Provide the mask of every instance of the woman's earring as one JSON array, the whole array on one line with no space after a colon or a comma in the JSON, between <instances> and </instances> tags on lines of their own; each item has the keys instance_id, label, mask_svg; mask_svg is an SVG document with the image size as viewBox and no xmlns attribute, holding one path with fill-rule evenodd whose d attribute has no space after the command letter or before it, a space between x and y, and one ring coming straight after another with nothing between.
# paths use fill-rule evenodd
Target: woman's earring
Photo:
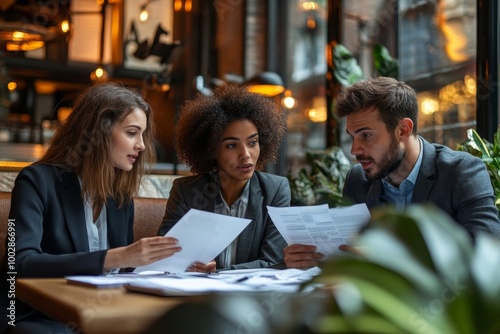
<instances>
[{"instance_id":1,"label":"woman's earring","mask_svg":"<svg viewBox=\"0 0 500 334\"><path fill-rule=\"evenodd\" d=\"M212 172L214 173L218 173L218 167L216 163L217 162L214 162L212 168Z\"/></svg>"}]
</instances>

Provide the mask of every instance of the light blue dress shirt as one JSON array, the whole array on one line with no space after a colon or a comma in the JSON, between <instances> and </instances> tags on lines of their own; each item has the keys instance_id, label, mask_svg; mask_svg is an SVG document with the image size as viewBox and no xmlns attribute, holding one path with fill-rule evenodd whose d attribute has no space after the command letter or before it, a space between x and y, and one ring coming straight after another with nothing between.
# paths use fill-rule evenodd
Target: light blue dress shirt
<instances>
[{"instance_id":1,"label":"light blue dress shirt","mask_svg":"<svg viewBox=\"0 0 500 334\"><path fill-rule=\"evenodd\" d=\"M419 155L414 167L406 179L400 184L399 188L394 186L384 179L382 179L383 188L382 197L382 202L389 203L393 204L397 210L404 210L406 206L410 204L412 200L415 185L422 161L423 152L422 147L422 143L419 138L420 150Z\"/></svg>"}]
</instances>

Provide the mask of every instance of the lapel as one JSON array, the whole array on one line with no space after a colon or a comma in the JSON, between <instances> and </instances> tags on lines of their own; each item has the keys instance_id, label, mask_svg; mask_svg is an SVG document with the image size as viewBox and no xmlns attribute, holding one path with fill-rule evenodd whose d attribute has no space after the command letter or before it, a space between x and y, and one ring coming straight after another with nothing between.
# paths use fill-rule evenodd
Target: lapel
<instances>
[{"instance_id":1,"label":"lapel","mask_svg":"<svg viewBox=\"0 0 500 334\"><path fill-rule=\"evenodd\" d=\"M85 216L83 202L81 195L81 188L77 176L72 173L63 173L63 186L60 191L60 195L65 221L76 252L89 252L88 238L85 221Z\"/></svg>"},{"instance_id":2,"label":"lapel","mask_svg":"<svg viewBox=\"0 0 500 334\"><path fill-rule=\"evenodd\" d=\"M125 210L118 210L117 205L113 199L109 199L106 205L107 215L107 225L108 233L109 247L113 248L125 245L127 240L120 240L120 236L127 235L123 231L127 225L127 221L125 215Z\"/></svg>"},{"instance_id":3,"label":"lapel","mask_svg":"<svg viewBox=\"0 0 500 334\"><path fill-rule=\"evenodd\" d=\"M215 207L216 199L220 193L220 188L219 181L217 181L218 176L214 173L207 173L206 177L199 188L195 186L193 190L195 191L193 195L193 201L200 198L200 194L197 189L203 189L203 199L197 203L195 201L191 207L198 208L205 211L213 212ZM196 204L200 203L200 205Z\"/></svg>"},{"instance_id":4,"label":"lapel","mask_svg":"<svg viewBox=\"0 0 500 334\"><path fill-rule=\"evenodd\" d=\"M249 196L247 208L245 214L245 218L252 220L248 226L241 232L238 238L238 248L237 257L239 262L246 262L253 246L260 247L260 244L256 244L253 242L254 236L263 234L256 230L264 225L259 219L262 215L263 201L262 190L260 186L259 180L255 172L250 180Z\"/></svg>"},{"instance_id":5,"label":"lapel","mask_svg":"<svg viewBox=\"0 0 500 334\"><path fill-rule=\"evenodd\" d=\"M375 180L374 182L373 180L369 188L366 199L366 204L368 208L374 207L379 205L382 202L380 201L382 190L382 181L380 180Z\"/></svg>"},{"instance_id":6,"label":"lapel","mask_svg":"<svg viewBox=\"0 0 500 334\"><path fill-rule=\"evenodd\" d=\"M422 142L423 146L423 151L422 162L417 178L413 196L412 203L422 203L427 201L429 194L433 187L437 179L433 177L436 173L435 163L436 159L436 151L433 145L428 142L424 139L420 138Z\"/></svg>"}]
</instances>

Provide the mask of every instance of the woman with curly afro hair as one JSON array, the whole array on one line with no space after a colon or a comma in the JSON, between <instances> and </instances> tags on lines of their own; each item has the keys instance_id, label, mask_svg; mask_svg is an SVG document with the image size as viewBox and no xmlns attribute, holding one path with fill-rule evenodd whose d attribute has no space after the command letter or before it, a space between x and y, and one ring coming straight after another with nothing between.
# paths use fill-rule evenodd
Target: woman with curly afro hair
<instances>
[{"instance_id":1,"label":"woman with curly afro hair","mask_svg":"<svg viewBox=\"0 0 500 334\"><path fill-rule=\"evenodd\" d=\"M251 219L252 221L232 243L213 261L206 263L195 262L188 270L192 271L209 272L219 269L241 269L267 267L283 262L283 249L286 243L269 217L267 211L267 206L282 207L290 205L291 196L288 178L267 173L261 171L267 163L276 162L280 145L286 129L286 120L285 115L272 100L265 96L249 92L246 87L229 85L215 89L211 95L200 95L185 103L181 110L175 131L176 147L179 156L188 166L194 175L179 178L174 181L167 204L165 216L157 234L163 235L171 229L189 209L193 208L216 213Z\"/></svg>"}]
</instances>

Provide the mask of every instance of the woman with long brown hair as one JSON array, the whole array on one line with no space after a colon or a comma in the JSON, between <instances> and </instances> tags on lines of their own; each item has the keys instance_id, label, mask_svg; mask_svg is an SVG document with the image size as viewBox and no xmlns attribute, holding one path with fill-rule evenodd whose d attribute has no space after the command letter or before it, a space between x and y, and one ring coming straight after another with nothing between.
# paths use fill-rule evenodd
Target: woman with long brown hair
<instances>
[{"instance_id":1,"label":"woman with long brown hair","mask_svg":"<svg viewBox=\"0 0 500 334\"><path fill-rule=\"evenodd\" d=\"M143 174L156 160L153 144L154 135L152 110L138 92L116 83L105 83L88 87L75 101L73 111L55 135L45 155L38 161L20 171L13 188L9 219L15 223L16 243L15 269L18 278L27 277L63 277L69 275L100 275L120 268L144 265L172 255L181 250L174 238L152 237L133 242L133 219L134 215L133 198L137 191ZM10 330L38 330L42 327L59 333L61 325L31 310L23 314L20 306L16 314L16 328Z\"/></svg>"}]
</instances>

